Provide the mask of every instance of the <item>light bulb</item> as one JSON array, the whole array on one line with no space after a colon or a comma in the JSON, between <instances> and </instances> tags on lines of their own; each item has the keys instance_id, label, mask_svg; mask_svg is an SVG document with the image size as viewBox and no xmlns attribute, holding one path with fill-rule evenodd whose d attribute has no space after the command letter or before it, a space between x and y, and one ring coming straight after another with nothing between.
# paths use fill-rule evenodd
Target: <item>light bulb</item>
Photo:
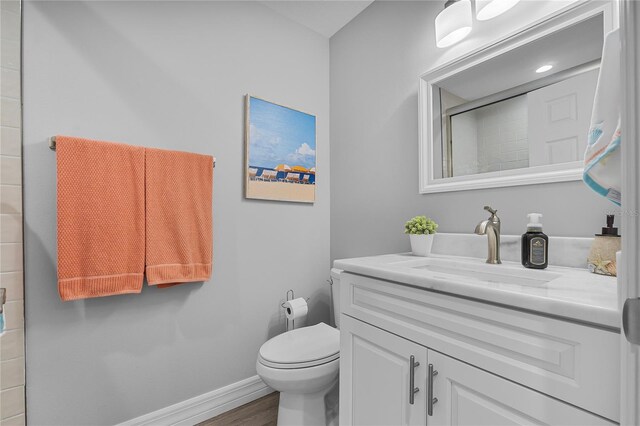
<instances>
[{"instance_id":1,"label":"light bulb","mask_svg":"<svg viewBox=\"0 0 640 426\"><path fill-rule=\"evenodd\" d=\"M488 20L500 15L515 6L520 0L476 0L476 18L479 20Z\"/></svg>"},{"instance_id":2,"label":"light bulb","mask_svg":"<svg viewBox=\"0 0 640 426\"><path fill-rule=\"evenodd\" d=\"M448 1L444 10L439 13L435 20L436 40L437 47L442 48L450 46L458 42L468 35L472 28L472 21L471 4L470 0L459 0L454 2Z\"/></svg>"}]
</instances>

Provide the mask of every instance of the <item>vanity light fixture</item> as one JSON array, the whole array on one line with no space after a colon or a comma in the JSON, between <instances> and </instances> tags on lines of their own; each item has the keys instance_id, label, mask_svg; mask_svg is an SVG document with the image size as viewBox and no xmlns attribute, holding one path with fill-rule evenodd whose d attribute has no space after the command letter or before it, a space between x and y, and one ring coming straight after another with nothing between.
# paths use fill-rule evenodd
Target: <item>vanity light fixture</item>
<instances>
[{"instance_id":1,"label":"vanity light fixture","mask_svg":"<svg viewBox=\"0 0 640 426\"><path fill-rule=\"evenodd\" d=\"M516 5L520 0L476 0L476 18L482 21L491 19L502 14L510 9Z\"/></svg>"},{"instance_id":2,"label":"vanity light fixture","mask_svg":"<svg viewBox=\"0 0 640 426\"><path fill-rule=\"evenodd\" d=\"M458 42L468 35L472 28L472 21L471 0L448 0L445 4L445 9L438 14L435 20L436 44L438 48L442 48L450 46Z\"/></svg>"},{"instance_id":3,"label":"vanity light fixture","mask_svg":"<svg viewBox=\"0 0 640 426\"><path fill-rule=\"evenodd\" d=\"M548 71L552 69L553 67L552 65L548 64L542 66L537 69L536 68L536 73L543 73Z\"/></svg>"}]
</instances>

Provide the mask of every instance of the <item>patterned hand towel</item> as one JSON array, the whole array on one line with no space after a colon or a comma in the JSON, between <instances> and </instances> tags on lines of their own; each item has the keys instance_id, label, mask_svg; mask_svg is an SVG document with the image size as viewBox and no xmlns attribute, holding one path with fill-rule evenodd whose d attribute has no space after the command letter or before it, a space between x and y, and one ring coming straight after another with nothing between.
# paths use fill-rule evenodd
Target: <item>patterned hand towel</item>
<instances>
[{"instance_id":1,"label":"patterned hand towel","mask_svg":"<svg viewBox=\"0 0 640 426\"><path fill-rule=\"evenodd\" d=\"M145 233L144 214L144 148L109 142L104 142L64 136L56 136L57 178L57 231L58 285L60 297L64 301L129 293L140 293L143 281Z\"/></svg>"},{"instance_id":2,"label":"patterned hand towel","mask_svg":"<svg viewBox=\"0 0 640 426\"><path fill-rule=\"evenodd\" d=\"M605 40L599 76L596 91L587 148L585 153L583 179L588 186L617 205L621 205L621 182L622 178L620 149L621 137L621 115L620 58L621 48L619 30L614 30L608 34Z\"/></svg>"},{"instance_id":3,"label":"patterned hand towel","mask_svg":"<svg viewBox=\"0 0 640 426\"><path fill-rule=\"evenodd\" d=\"M212 198L213 176L213 157L190 153L147 148L145 152L146 164L146 273L148 284L163 287L189 282L208 280L211 276L212 264Z\"/></svg>"}]
</instances>

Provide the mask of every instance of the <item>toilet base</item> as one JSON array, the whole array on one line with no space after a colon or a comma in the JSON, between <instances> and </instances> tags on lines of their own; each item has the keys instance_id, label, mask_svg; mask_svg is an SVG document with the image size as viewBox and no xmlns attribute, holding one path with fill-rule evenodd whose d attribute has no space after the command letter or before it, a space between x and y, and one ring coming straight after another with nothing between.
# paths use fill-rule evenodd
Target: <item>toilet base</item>
<instances>
[{"instance_id":1,"label":"toilet base","mask_svg":"<svg viewBox=\"0 0 640 426\"><path fill-rule=\"evenodd\" d=\"M305 394L295 393L281 392L278 413L278 418L277 422L278 426L338 426L338 402L339 398L338 393L338 379L332 385L319 392Z\"/></svg>"}]
</instances>

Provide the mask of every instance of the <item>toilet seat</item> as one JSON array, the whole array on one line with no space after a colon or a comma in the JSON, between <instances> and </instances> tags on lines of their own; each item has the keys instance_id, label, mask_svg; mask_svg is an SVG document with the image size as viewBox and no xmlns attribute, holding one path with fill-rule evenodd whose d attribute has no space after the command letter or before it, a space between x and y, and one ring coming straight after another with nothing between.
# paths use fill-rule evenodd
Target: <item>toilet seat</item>
<instances>
[{"instance_id":1,"label":"toilet seat","mask_svg":"<svg viewBox=\"0 0 640 426\"><path fill-rule=\"evenodd\" d=\"M308 368L328 363L339 358L340 331L320 322L319 324L290 331L277 336L264 343L260 349L258 360L261 364L272 368L283 369L289 369Z\"/></svg>"},{"instance_id":2,"label":"toilet seat","mask_svg":"<svg viewBox=\"0 0 640 426\"><path fill-rule=\"evenodd\" d=\"M325 364L335 360L339 360L339 353L330 356L322 359L305 362L295 363L277 363L266 360L260 356L258 361L265 366L277 369L297 369L313 367Z\"/></svg>"}]
</instances>

